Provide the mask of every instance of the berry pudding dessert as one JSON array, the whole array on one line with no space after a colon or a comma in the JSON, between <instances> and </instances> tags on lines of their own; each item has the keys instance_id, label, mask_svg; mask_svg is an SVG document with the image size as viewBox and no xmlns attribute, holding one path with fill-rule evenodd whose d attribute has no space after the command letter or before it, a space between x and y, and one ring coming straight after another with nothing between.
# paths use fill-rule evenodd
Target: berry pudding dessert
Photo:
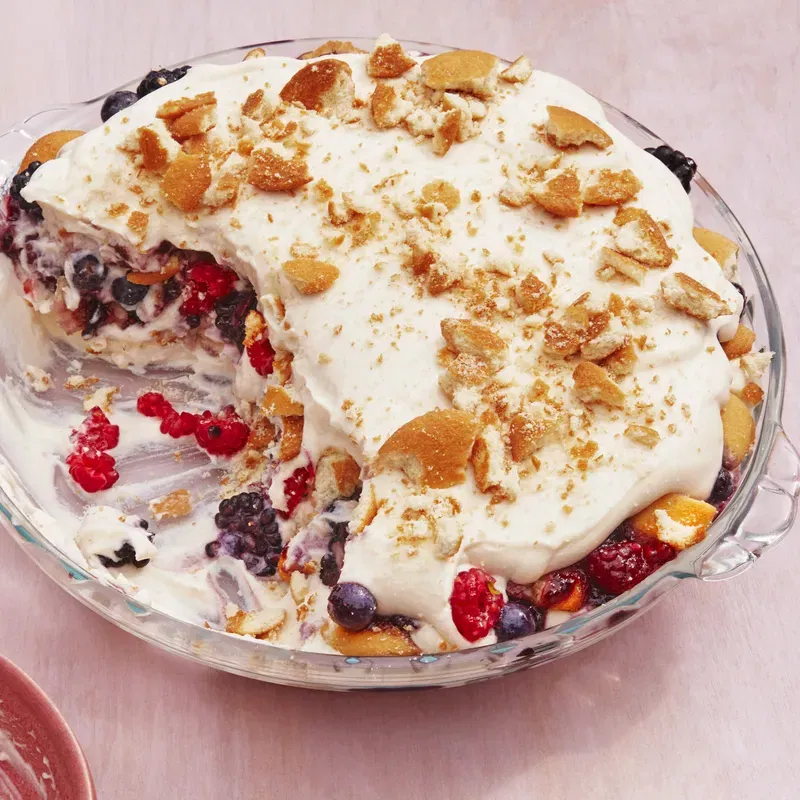
<instances>
[{"instance_id":1,"label":"berry pudding dessert","mask_svg":"<svg viewBox=\"0 0 800 800\"><path fill-rule=\"evenodd\" d=\"M611 126L597 100L563 79L535 70L525 56L509 64L484 51L457 51L421 58L384 34L369 53L339 41L293 60L255 49L239 64L152 71L135 90L110 94L93 131L56 130L32 144L0 201L4 323L27 353L20 374L3 381L1 444L27 456L19 478L0 470L3 490L35 485L36 523L70 557L143 603L206 627L291 648L356 656L412 656L512 640L554 625L625 593L701 539L736 488L741 465L756 438L753 414L771 353L753 351L755 333L740 322L745 299L737 276L737 245L715 232L694 226L689 195L696 163L665 145L644 151Z\"/></svg>"}]
</instances>

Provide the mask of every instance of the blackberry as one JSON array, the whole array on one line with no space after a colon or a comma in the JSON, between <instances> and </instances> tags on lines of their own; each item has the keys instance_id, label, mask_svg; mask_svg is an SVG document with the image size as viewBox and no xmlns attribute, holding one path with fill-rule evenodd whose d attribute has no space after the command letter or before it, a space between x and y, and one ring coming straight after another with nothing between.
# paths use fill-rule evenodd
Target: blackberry
<instances>
[{"instance_id":1,"label":"blackberry","mask_svg":"<svg viewBox=\"0 0 800 800\"><path fill-rule=\"evenodd\" d=\"M742 308L740 315L740 319L744 315L747 308L747 295L742 285L733 281L731 282L735 289L739 292L743 299Z\"/></svg>"},{"instance_id":2,"label":"blackberry","mask_svg":"<svg viewBox=\"0 0 800 800\"><path fill-rule=\"evenodd\" d=\"M243 561L250 572L258 576L270 576L275 574L283 545L275 512L259 492L244 492L220 502L214 523L221 530L216 540L208 543L205 549L208 556L214 558L224 553Z\"/></svg>"},{"instance_id":3,"label":"blackberry","mask_svg":"<svg viewBox=\"0 0 800 800\"><path fill-rule=\"evenodd\" d=\"M98 329L105 323L108 316L108 307L95 297L89 297L85 302L85 321L82 333L82 338L90 338L95 335Z\"/></svg>"},{"instance_id":4,"label":"blackberry","mask_svg":"<svg viewBox=\"0 0 800 800\"><path fill-rule=\"evenodd\" d=\"M134 546L128 541L124 541L120 549L114 551L115 560L98 554L98 558L102 565L107 568L114 567L121 567L129 564L138 568L142 568L149 564L150 559L137 560ZM142 528L147 531L149 527L148 521L142 519L137 524ZM149 534L148 539L153 540L155 534Z\"/></svg>"},{"instance_id":5,"label":"blackberry","mask_svg":"<svg viewBox=\"0 0 800 800\"><path fill-rule=\"evenodd\" d=\"M100 112L101 120L105 122L120 111L132 105L138 101L139 97L136 93L129 91L119 91L113 93L107 97L102 106Z\"/></svg>"},{"instance_id":6,"label":"blackberry","mask_svg":"<svg viewBox=\"0 0 800 800\"><path fill-rule=\"evenodd\" d=\"M718 506L728 500L733 493L734 489L734 480L731 472L722 467L719 472L714 484L711 494L708 499L707 502L713 505Z\"/></svg>"},{"instance_id":7,"label":"blackberry","mask_svg":"<svg viewBox=\"0 0 800 800\"><path fill-rule=\"evenodd\" d=\"M242 350L245 331L245 319L250 311L255 310L257 305L255 292L251 289L241 291L233 291L217 301L215 305L216 317L215 325L225 339L235 344Z\"/></svg>"},{"instance_id":8,"label":"blackberry","mask_svg":"<svg viewBox=\"0 0 800 800\"><path fill-rule=\"evenodd\" d=\"M162 87L168 84L176 81L184 77L190 68L187 64L174 70L163 69L157 70L151 70L139 84L136 90L136 95L141 98Z\"/></svg>"},{"instance_id":9,"label":"blackberry","mask_svg":"<svg viewBox=\"0 0 800 800\"><path fill-rule=\"evenodd\" d=\"M0 233L0 252L11 256L15 251L18 252L18 249L15 245L15 237L13 228L10 224L7 228Z\"/></svg>"},{"instance_id":10,"label":"blackberry","mask_svg":"<svg viewBox=\"0 0 800 800\"><path fill-rule=\"evenodd\" d=\"M614 595L604 592L595 585L591 585L587 605L592 608L598 607L613 599Z\"/></svg>"},{"instance_id":11,"label":"blackberry","mask_svg":"<svg viewBox=\"0 0 800 800\"><path fill-rule=\"evenodd\" d=\"M42 213L41 208L37 203L27 201L22 197L21 192L27 185L35 171L41 166L41 162L37 161L31 161L27 167L12 178L9 195L14 200L18 207L26 211L37 219L42 219Z\"/></svg>"},{"instance_id":12,"label":"blackberry","mask_svg":"<svg viewBox=\"0 0 800 800\"><path fill-rule=\"evenodd\" d=\"M625 520L609 535L608 540L613 541L628 541L635 538L635 532L629 520Z\"/></svg>"},{"instance_id":13,"label":"blackberry","mask_svg":"<svg viewBox=\"0 0 800 800\"><path fill-rule=\"evenodd\" d=\"M419 621L411 617L397 614L396 615L382 616L376 614L376 621L383 621L408 632L419 629L420 625Z\"/></svg>"},{"instance_id":14,"label":"blackberry","mask_svg":"<svg viewBox=\"0 0 800 800\"><path fill-rule=\"evenodd\" d=\"M72 283L76 290L82 294L96 292L103 286L107 273L107 269L103 263L95 256L91 254L85 254L79 257L73 259L73 268Z\"/></svg>"},{"instance_id":15,"label":"blackberry","mask_svg":"<svg viewBox=\"0 0 800 800\"><path fill-rule=\"evenodd\" d=\"M126 277L121 277L114 280L111 285L111 293L115 300L122 305L130 307L138 305L148 294L150 287L147 285L143 285L131 283Z\"/></svg>"},{"instance_id":16,"label":"blackberry","mask_svg":"<svg viewBox=\"0 0 800 800\"><path fill-rule=\"evenodd\" d=\"M694 160L684 155L681 151L675 150L667 145L661 145L654 148L645 148L645 150L663 163L678 178L686 192L690 193L691 182L697 170L697 165Z\"/></svg>"},{"instance_id":17,"label":"blackberry","mask_svg":"<svg viewBox=\"0 0 800 800\"><path fill-rule=\"evenodd\" d=\"M332 523L332 530L327 552L320 561L320 578L323 584L332 587L338 582L343 564L344 558L344 544L348 535L347 522Z\"/></svg>"}]
</instances>

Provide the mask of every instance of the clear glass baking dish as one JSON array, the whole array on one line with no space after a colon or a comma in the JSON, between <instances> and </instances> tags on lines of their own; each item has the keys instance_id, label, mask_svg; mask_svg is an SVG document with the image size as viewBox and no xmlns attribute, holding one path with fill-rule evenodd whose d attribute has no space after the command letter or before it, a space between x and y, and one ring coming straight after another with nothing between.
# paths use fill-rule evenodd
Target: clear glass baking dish
<instances>
[{"instance_id":1,"label":"clear glass baking dish","mask_svg":"<svg viewBox=\"0 0 800 800\"><path fill-rule=\"evenodd\" d=\"M639 616L686 578L713 581L738 575L787 534L794 523L800 491L800 458L781 427L786 365L784 338L776 300L759 256L732 211L700 173L690 195L698 224L719 232L739 243L742 281L747 294L746 318L757 334L756 346L776 352L765 382L765 400L756 411L758 428L756 445L744 465L740 487L701 543L687 550L630 591L592 611L524 639L452 653L406 657L358 658L292 651L181 621L131 599L119 590L104 584L52 545L18 506L0 489L0 520L20 545L48 575L74 597L121 628L164 649L215 668L273 683L330 690L391 689L464 685L562 658L607 636ZM106 95L90 101L48 109L28 118L0 136L0 186L13 175L30 142L56 129L88 129L99 124L99 109ZM188 63L236 63L253 47L262 46L271 54L293 57L322 45L323 38L271 42L232 49L191 59ZM610 123L643 147L662 143L656 135L620 111L603 102ZM404 40L406 49L432 55L453 48ZM13 469L15 454L0 451L0 463ZM350 39L357 46L369 51L373 40ZM119 89L134 89L139 78Z\"/></svg>"}]
</instances>

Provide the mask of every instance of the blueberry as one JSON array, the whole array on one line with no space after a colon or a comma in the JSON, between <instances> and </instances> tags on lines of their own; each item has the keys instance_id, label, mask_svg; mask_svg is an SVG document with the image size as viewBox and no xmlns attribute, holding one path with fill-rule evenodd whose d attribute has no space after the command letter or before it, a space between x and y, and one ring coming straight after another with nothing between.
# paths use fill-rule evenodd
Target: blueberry
<instances>
[{"instance_id":1,"label":"blueberry","mask_svg":"<svg viewBox=\"0 0 800 800\"><path fill-rule=\"evenodd\" d=\"M202 318L197 315L189 315L184 318L186 323L188 327L193 329L199 327L202 322Z\"/></svg>"},{"instance_id":2,"label":"blueberry","mask_svg":"<svg viewBox=\"0 0 800 800\"><path fill-rule=\"evenodd\" d=\"M146 285L141 285L132 283L125 277L119 277L112 282L111 287L112 295L117 302L124 306L134 306L138 304L145 298L149 291L150 287Z\"/></svg>"},{"instance_id":3,"label":"blueberry","mask_svg":"<svg viewBox=\"0 0 800 800\"><path fill-rule=\"evenodd\" d=\"M369 626L375 617L377 606L376 599L368 589L360 584L346 582L335 585L329 594L328 613L333 620L342 627L352 631L359 631Z\"/></svg>"},{"instance_id":4,"label":"blueberry","mask_svg":"<svg viewBox=\"0 0 800 800\"><path fill-rule=\"evenodd\" d=\"M105 122L120 111L134 104L139 98L136 93L129 91L119 91L110 95L105 99L100 112L101 120Z\"/></svg>"},{"instance_id":5,"label":"blueberry","mask_svg":"<svg viewBox=\"0 0 800 800\"><path fill-rule=\"evenodd\" d=\"M172 70L163 69L150 71L136 88L136 95L141 98L162 87L168 84L176 81L184 77L190 68L190 66L186 65Z\"/></svg>"},{"instance_id":6,"label":"blueberry","mask_svg":"<svg viewBox=\"0 0 800 800\"><path fill-rule=\"evenodd\" d=\"M494 627L498 642L502 642L522 637L534 633L541 625L541 614L531 606L525 603L509 602L504 605L501 611L500 616Z\"/></svg>"},{"instance_id":7,"label":"blueberry","mask_svg":"<svg viewBox=\"0 0 800 800\"><path fill-rule=\"evenodd\" d=\"M90 293L95 292L103 286L107 273L107 269L97 257L91 254L86 254L73 260L73 268L72 285L81 293Z\"/></svg>"},{"instance_id":8,"label":"blueberry","mask_svg":"<svg viewBox=\"0 0 800 800\"><path fill-rule=\"evenodd\" d=\"M732 474L726 469L722 467L719 472L710 495L707 502L713 505L718 505L724 502L732 495L734 488L734 482Z\"/></svg>"},{"instance_id":9,"label":"blueberry","mask_svg":"<svg viewBox=\"0 0 800 800\"><path fill-rule=\"evenodd\" d=\"M19 207L39 219L43 218L40 206L36 203L27 201L22 197L21 192L28 184L35 171L41 166L41 162L37 161L31 161L27 167L12 178L9 194Z\"/></svg>"}]
</instances>

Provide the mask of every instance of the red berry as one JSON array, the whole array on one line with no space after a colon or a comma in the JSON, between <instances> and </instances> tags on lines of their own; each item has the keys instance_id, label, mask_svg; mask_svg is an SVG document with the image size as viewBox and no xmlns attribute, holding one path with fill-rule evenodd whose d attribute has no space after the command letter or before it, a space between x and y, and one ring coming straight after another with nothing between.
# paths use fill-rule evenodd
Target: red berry
<instances>
[{"instance_id":1,"label":"red berry","mask_svg":"<svg viewBox=\"0 0 800 800\"><path fill-rule=\"evenodd\" d=\"M185 298L178 311L184 316L199 316L210 312L214 307L216 301L230 292L237 279L236 273L224 266L211 262L200 262L195 264L186 271L187 286L185 292Z\"/></svg>"},{"instance_id":2,"label":"red berry","mask_svg":"<svg viewBox=\"0 0 800 800\"><path fill-rule=\"evenodd\" d=\"M309 463L308 465L297 469L284 481L284 495L286 499L287 509L285 512L280 512L284 518L289 518L296 508L305 496L314 479L315 473L313 465Z\"/></svg>"},{"instance_id":3,"label":"red berry","mask_svg":"<svg viewBox=\"0 0 800 800\"><path fill-rule=\"evenodd\" d=\"M69 468L70 477L87 492L92 493L110 488L117 482L119 475L115 469L115 459L106 453L95 450L89 450L79 453L73 453L67 457L66 461Z\"/></svg>"},{"instance_id":4,"label":"red berry","mask_svg":"<svg viewBox=\"0 0 800 800\"><path fill-rule=\"evenodd\" d=\"M272 372L275 353L266 336L262 338L247 346L247 353L253 367L258 374L263 377L269 376Z\"/></svg>"},{"instance_id":5,"label":"red berry","mask_svg":"<svg viewBox=\"0 0 800 800\"><path fill-rule=\"evenodd\" d=\"M94 406L87 417L78 429L73 431L70 437L78 450L92 450L103 451L112 449L119 444L119 425L112 425L100 407Z\"/></svg>"},{"instance_id":6,"label":"red berry","mask_svg":"<svg viewBox=\"0 0 800 800\"><path fill-rule=\"evenodd\" d=\"M217 415L213 415L208 410L196 418L196 429L195 433L197 444L212 455L230 456L240 451L246 444L249 434L249 428L236 413L233 406L228 406Z\"/></svg>"},{"instance_id":7,"label":"red berry","mask_svg":"<svg viewBox=\"0 0 800 800\"><path fill-rule=\"evenodd\" d=\"M639 583L665 563L675 557L676 552L671 546L656 539L647 537L626 541L607 541L589 554L586 560L589 577L602 590L612 595L620 595Z\"/></svg>"},{"instance_id":8,"label":"red berry","mask_svg":"<svg viewBox=\"0 0 800 800\"><path fill-rule=\"evenodd\" d=\"M568 567L560 570L548 573L534 583L531 589L531 600L538 608L574 612L580 610L585 604L588 598L590 589L588 577L583 570L573 567Z\"/></svg>"},{"instance_id":9,"label":"red berry","mask_svg":"<svg viewBox=\"0 0 800 800\"><path fill-rule=\"evenodd\" d=\"M194 434L197 428L197 416L187 412L177 412L172 409L171 410L164 416L160 425L160 429L161 433L167 434L173 438L179 438Z\"/></svg>"},{"instance_id":10,"label":"red berry","mask_svg":"<svg viewBox=\"0 0 800 800\"><path fill-rule=\"evenodd\" d=\"M164 398L163 394L155 392L149 392L140 396L137 400L137 410L145 416L162 418L174 409L171 404Z\"/></svg>"},{"instance_id":11,"label":"red berry","mask_svg":"<svg viewBox=\"0 0 800 800\"><path fill-rule=\"evenodd\" d=\"M452 617L456 627L463 637L472 643L488 634L497 621L504 604L503 596L495 587L493 578L482 569L474 568L457 574L450 599Z\"/></svg>"}]
</instances>

